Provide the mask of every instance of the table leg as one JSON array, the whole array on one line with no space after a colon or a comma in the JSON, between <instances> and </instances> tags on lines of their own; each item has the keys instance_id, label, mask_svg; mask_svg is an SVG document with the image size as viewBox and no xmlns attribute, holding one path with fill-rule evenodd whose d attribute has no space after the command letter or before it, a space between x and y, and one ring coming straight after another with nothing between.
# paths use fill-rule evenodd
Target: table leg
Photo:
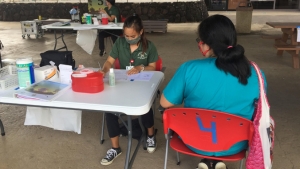
<instances>
[{"instance_id":1,"label":"table leg","mask_svg":"<svg viewBox=\"0 0 300 169\"><path fill-rule=\"evenodd\" d=\"M132 125L131 116L128 115L127 117L128 121L127 119L128 127L128 142L126 156L124 169L129 169L130 155L132 143Z\"/></svg>"},{"instance_id":2,"label":"table leg","mask_svg":"<svg viewBox=\"0 0 300 169\"><path fill-rule=\"evenodd\" d=\"M1 135L4 136L5 134L4 127L2 122L0 118L0 123Z\"/></svg>"},{"instance_id":3,"label":"table leg","mask_svg":"<svg viewBox=\"0 0 300 169\"><path fill-rule=\"evenodd\" d=\"M295 50L297 51L293 51L292 58L293 56L293 65L295 69L298 69L299 67L299 50ZM298 45L297 38L297 31L296 29L292 30L294 31L291 36L291 44L294 45Z\"/></svg>"},{"instance_id":4,"label":"table leg","mask_svg":"<svg viewBox=\"0 0 300 169\"><path fill-rule=\"evenodd\" d=\"M61 30L61 36L57 37L56 30L54 29L55 42L54 49L55 50L59 51L60 50L65 48L66 50L67 52L68 50L66 44L64 41L64 37L63 30ZM61 38L64 45L64 46L58 49L56 49L57 44L57 40L60 39Z\"/></svg>"},{"instance_id":5,"label":"table leg","mask_svg":"<svg viewBox=\"0 0 300 169\"><path fill-rule=\"evenodd\" d=\"M287 41L287 40L289 36L290 35L286 33L286 29L281 29L283 33L282 36L281 40L275 40L275 44L278 45L280 45L283 41L286 45ZM278 50L277 52L277 56L282 56L283 54L283 50Z\"/></svg>"},{"instance_id":6,"label":"table leg","mask_svg":"<svg viewBox=\"0 0 300 169\"><path fill-rule=\"evenodd\" d=\"M142 129L142 133L143 133L140 139L139 140L134 152L132 156L129 164L129 168L131 169L136 156L138 151L141 144L144 143L143 145L146 146L146 142L145 139L146 141L146 136L145 127L143 125L141 118L141 116L139 116L139 119L138 117L140 126Z\"/></svg>"},{"instance_id":7,"label":"table leg","mask_svg":"<svg viewBox=\"0 0 300 169\"><path fill-rule=\"evenodd\" d=\"M131 169L133 164L138 151L141 144L144 143L145 143L144 145L146 145L146 133L145 128L143 125L142 120L140 115L139 118L139 123L143 133L140 139L139 140L137 145L131 158L130 159L130 154L132 142L132 125L131 116L127 116L128 118L127 122L128 124L128 148L126 154L125 166L123 167L126 169Z\"/></svg>"},{"instance_id":8,"label":"table leg","mask_svg":"<svg viewBox=\"0 0 300 169\"><path fill-rule=\"evenodd\" d=\"M294 51L294 54L292 54L293 60L293 65L295 69L299 69L299 51Z\"/></svg>"}]
</instances>

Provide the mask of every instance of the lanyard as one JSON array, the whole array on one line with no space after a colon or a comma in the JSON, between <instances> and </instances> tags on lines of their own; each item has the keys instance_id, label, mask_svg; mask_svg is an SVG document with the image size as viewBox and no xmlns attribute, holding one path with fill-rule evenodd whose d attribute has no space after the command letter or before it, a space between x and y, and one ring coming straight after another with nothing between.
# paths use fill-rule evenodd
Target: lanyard
<instances>
[{"instance_id":1,"label":"lanyard","mask_svg":"<svg viewBox=\"0 0 300 169\"><path fill-rule=\"evenodd\" d=\"M131 67L131 64L135 63L134 62L134 61L135 60L131 59L129 64L130 64Z\"/></svg>"}]
</instances>

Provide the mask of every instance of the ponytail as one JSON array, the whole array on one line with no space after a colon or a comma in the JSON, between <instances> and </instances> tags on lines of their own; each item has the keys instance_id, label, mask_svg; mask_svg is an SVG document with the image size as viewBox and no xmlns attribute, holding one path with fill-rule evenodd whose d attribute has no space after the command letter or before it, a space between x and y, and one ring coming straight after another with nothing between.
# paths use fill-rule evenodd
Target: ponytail
<instances>
[{"instance_id":1,"label":"ponytail","mask_svg":"<svg viewBox=\"0 0 300 169\"><path fill-rule=\"evenodd\" d=\"M244 54L245 50L242 46L237 44L237 37L235 28L231 20L225 16L221 15L214 15L209 17L202 21L198 28L198 33L200 38L202 42L208 45L212 50L214 54L217 58L215 63L217 68L238 78L238 80L241 84L245 85L248 83L248 79L251 75L250 63Z\"/></svg>"},{"instance_id":2,"label":"ponytail","mask_svg":"<svg viewBox=\"0 0 300 169\"><path fill-rule=\"evenodd\" d=\"M222 70L227 73L229 72L233 76L237 77L240 83L246 85L248 82L247 78L248 79L251 75L250 63L244 54L244 49L241 45L237 45L226 49L222 51L214 51L216 56L217 56L216 62L215 62L218 69Z\"/></svg>"}]
</instances>

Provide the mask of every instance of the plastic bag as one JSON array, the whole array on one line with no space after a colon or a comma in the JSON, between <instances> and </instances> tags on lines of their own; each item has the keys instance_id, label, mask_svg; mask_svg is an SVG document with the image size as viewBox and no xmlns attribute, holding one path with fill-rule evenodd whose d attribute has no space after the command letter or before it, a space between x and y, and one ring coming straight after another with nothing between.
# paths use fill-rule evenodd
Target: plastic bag
<instances>
[{"instance_id":1,"label":"plastic bag","mask_svg":"<svg viewBox=\"0 0 300 169\"><path fill-rule=\"evenodd\" d=\"M55 129L56 130L69 131L73 131L79 134L81 134L81 119L82 111L77 110L57 109L51 108L31 107L28 106L27 109L24 125L39 125Z\"/></svg>"},{"instance_id":2,"label":"plastic bag","mask_svg":"<svg viewBox=\"0 0 300 169\"><path fill-rule=\"evenodd\" d=\"M70 10L70 14L73 15L77 14L77 10L74 8L73 8Z\"/></svg>"},{"instance_id":3,"label":"plastic bag","mask_svg":"<svg viewBox=\"0 0 300 169\"><path fill-rule=\"evenodd\" d=\"M89 54L91 55L94 47L95 45L95 41L97 37L97 30L78 30L77 33L76 43L80 46L81 46L83 50L84 50Z\"/></svg>"}]
</instances>

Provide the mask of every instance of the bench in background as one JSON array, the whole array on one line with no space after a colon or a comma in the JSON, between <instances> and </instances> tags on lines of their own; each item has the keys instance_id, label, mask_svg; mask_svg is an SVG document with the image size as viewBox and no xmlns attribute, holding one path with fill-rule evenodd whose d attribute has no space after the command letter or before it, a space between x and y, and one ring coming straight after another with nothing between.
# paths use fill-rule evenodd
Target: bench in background
<instances>
[{"instance_id":1,"label":"bench in background","mask_svg":"<svg viewBox=\"0 0 300 169\"><path fill-rule=\"evenodd\" d=\"M167 31L167 26L168 20L166 19L164 20L145 20L143 21L144 31L149 33L154 32L161 32L166 33Z\"/></svg>"}]
</instances>

